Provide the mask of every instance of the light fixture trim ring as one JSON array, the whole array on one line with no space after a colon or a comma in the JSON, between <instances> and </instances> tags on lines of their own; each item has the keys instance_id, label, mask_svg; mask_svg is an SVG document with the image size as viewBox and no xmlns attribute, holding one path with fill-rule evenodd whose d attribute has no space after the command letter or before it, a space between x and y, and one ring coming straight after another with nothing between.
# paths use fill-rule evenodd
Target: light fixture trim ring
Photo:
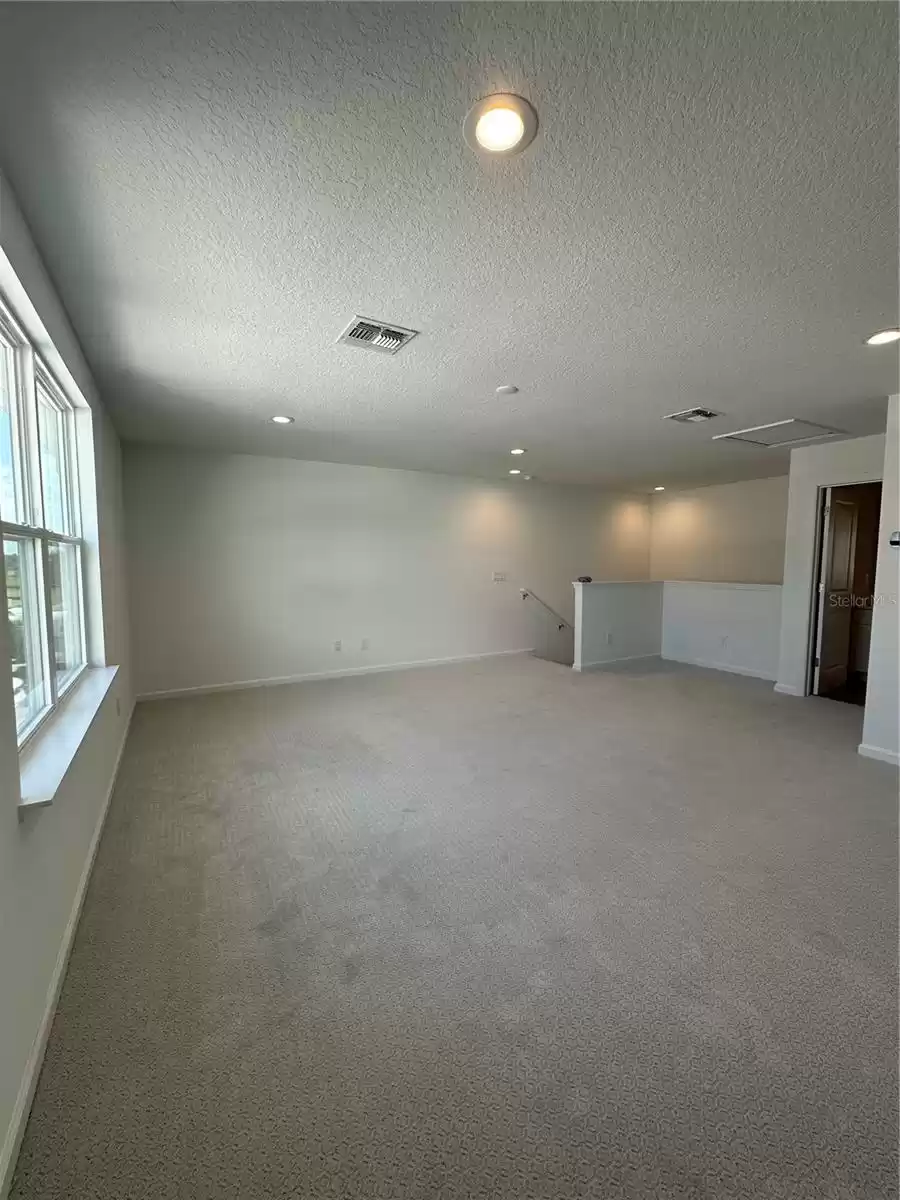
<instances>
[{"instance_id":1,"label":"light fixture trim ring","mask_svg":"<svg viewBox=\"0 0 900 1200\"><path fill-rule=\"evenodd\" d=\"M463 123L464 138L471 149L480 155L488 157L508 157L522 152L534 139L538 130L538 118L535 109L525 98L512 93L496 93L482 98L475 103L469 111ZM510 147L503 149L491 149L481 144L476 137L476 129L479 121L486 113L499 108L507 109L516 113L522 121L523 129L521 137Z\"/></svg>"}]
</instances>

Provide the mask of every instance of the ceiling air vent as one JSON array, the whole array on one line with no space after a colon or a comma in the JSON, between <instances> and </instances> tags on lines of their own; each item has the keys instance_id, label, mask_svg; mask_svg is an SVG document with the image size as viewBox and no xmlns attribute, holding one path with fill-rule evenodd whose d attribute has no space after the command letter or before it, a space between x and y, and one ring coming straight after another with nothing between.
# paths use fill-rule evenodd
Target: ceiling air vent
<instances>
[{"instance_id":1,"label":"ceiling air vent","mask_svg":"<svg viewBox=\"0 0 900 1200\"><path fill-rule=\"evenodd\" d=\"M376 320L357 316L338 338L336 342L352 345L386 354L394 354L398 351L416 336L417 331L403 328L395 325L389 325Z\"/></svg>"},{"instance_id":2,"label":"ceiling air vent","mask_svg":"<svg viewBox=\"0 0 900 1200\"><path fill-rule=\"evenodd\" d=\"M699 407L668 414L664 419L674 421L680 423L701 423L712 419L720 415L714 411Z\"/></svg>"},{"instance_id":3,"label":"ceiling air vent","mask_svg":"<svg viewBox=\"0 0 900 1200\"><path fill-rule=\"evenodd\" d=\"M843 436L842 431L793 418L783 420L714 436L712 440L726 440L742 442L764 447L782 447Z\"/></svg>"}]
</instances>

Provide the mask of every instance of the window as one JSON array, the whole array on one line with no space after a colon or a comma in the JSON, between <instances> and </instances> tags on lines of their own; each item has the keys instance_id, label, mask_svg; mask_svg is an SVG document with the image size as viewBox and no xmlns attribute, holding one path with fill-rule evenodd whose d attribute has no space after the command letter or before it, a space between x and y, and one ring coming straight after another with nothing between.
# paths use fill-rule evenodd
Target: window
<instances>
[{"instance_id":1,"label":"window","mask_svg":"<svg viewBox=\"0 0 900 1200\"><path fill-rule=\"evenodd\" d=\"M0 304L0 518L17 735L20 746L35 731L79 676L85 665L82 559L75 467L74 410L9 311Z\"/></svg>"}]
</instances>

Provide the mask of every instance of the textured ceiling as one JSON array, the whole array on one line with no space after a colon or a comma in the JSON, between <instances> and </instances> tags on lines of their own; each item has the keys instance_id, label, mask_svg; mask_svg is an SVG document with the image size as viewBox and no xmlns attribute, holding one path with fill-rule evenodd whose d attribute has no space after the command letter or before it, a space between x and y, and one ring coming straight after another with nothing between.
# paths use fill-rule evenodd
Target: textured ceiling
<instances>
[{"instance_id":1,"label":"textured ceiling","mask_svg":"<svg viewBox=\"0 0 900 1200\"><path fill-rule=\"evenodd\" d=\"M114 418L124 437L322 459L492 475L506 472L510 445L528 446L527 468L542 478L642 487L775 474L786 467L787 452L709 442L711 433L795 415L863 434L884 429L884 396L897 388L898 353L861 345L868 332L897 322L897 6L889 3L243 5L175 4L4 4L0 10L0 160L22 202ZM460 125L473 100L498 89L518 91L534 103L542 123L535 143L517 159L483 161L466 147ZM356 312L420 329L421 336L394 358L333 344ZM705 428L664 424L661 415L699 403L728 414ZM291 428L266 426L268 414L295 415ZM503 382L520 386L515 397L493 395Z\"/></svg>"}]
</instances>

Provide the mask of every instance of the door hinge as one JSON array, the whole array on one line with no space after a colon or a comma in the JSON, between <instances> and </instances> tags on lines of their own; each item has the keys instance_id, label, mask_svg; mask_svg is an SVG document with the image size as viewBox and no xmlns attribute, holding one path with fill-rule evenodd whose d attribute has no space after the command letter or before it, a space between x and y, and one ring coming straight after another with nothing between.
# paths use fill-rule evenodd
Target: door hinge
<instances>
[{"instance_id":1,"label":"door hinge","mask_svg":"<svg viewBox=\"0 0 900 1200\"><path fill-rule=\"evenodd\" d=\"M820 666L820 657L816 656L814 664L816 668Z\"/></svg>"}]
</instances>

